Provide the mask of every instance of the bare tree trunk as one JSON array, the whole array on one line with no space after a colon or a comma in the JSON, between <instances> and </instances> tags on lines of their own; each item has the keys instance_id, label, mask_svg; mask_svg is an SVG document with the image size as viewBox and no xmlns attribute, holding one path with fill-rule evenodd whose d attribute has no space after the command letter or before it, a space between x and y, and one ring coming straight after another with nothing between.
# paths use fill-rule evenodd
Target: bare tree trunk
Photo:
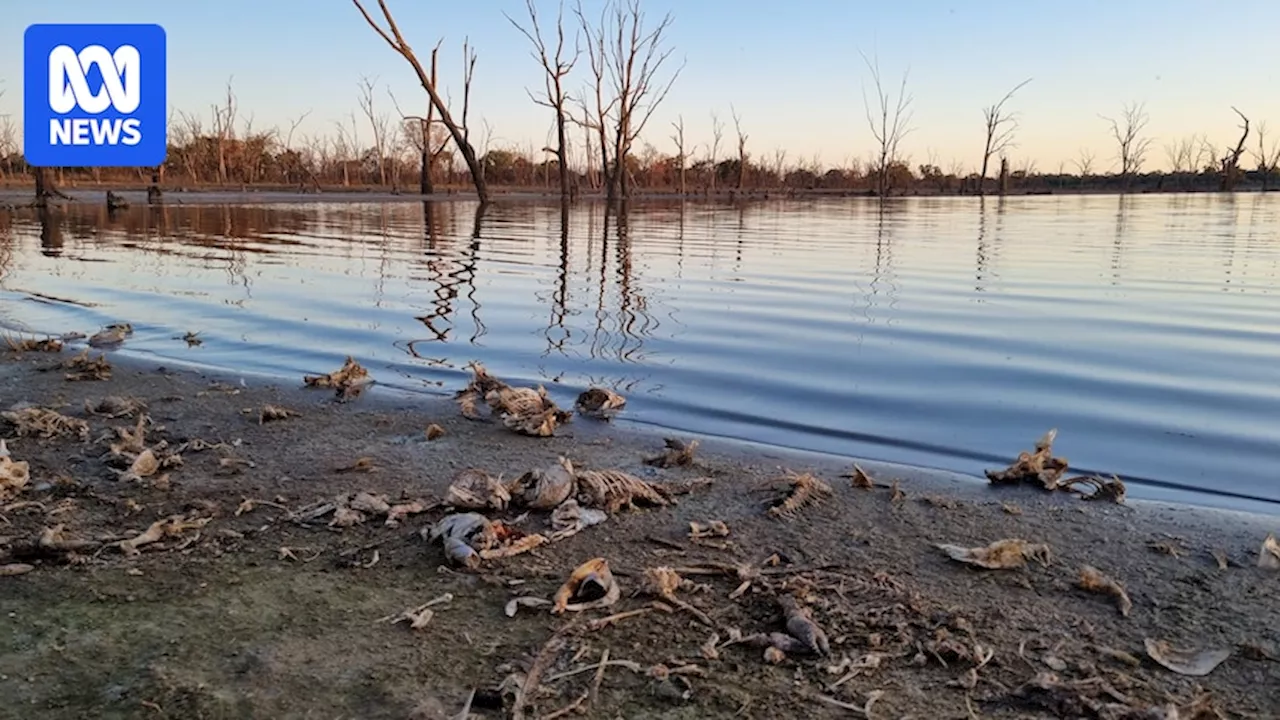
<instances>
[{"instance_id":1,"label":"bare tree trunk","mask_svg":"<svg viewBox=\"0 0 1280 720\"><path fill-rule=\"evenodd\" d=\"M748 136L742 132L740 118L731 104L731 112L738 140L739 158L739 163L737 183L737 189L740 194L745 188L745 179L747 171L747 161L746 144Z\"/></svg>"},{"instance_id":2,"label":"bare tree trunk","mask_svg":"<svg viewBox=\"0 0 1280 720\"><path fill-rule=\"evenodd\" d=\"M537 56L544 70L545 95L540 99L530 94L535 103L551 109L556 113L557 145L555 150L558 164L561 200L569 200L571 193L567 145L567 126L568 118L565 107L567 96L563 86L563 80L573 68L581 52L576 47L572 59L564 60L564 27L562 6L557 16L557 43L553 57L548 55L548 49L541 35L533 0L525 0L532 30L526 30L508 16L508 20L529 39L537 52Z\"/></svg>"},{"instance_id":3,"label":"bare tree trunk","mask_svg":"<svg viewBox=\"0 0 1280 720\"><path fill-rule=\"evenodd\" d=\"M997 103L983 109L985 124L985 141L983 158L977 193L982 196L988 172L989 160L994 155L1003 155L1007 148L1013 147L1013 136L1017 129L1017 122L1014 114L1004 114L1003 107L1019 89L1029 83L1032 79L1028 78L1014 87Z\"/></svg>"},{"instance_id":4,"label":"bare tree trunk","mask_svg":"<svg viewBox=\"0 0 1280 720\"><path fill-rule=\"evenodd\" d=\"M678 121L671 123L675 133L672 137L677 149L677 161L679 165L678 171L679 193L682 198L686 195L686 176L687 156L685 144L683 117L678 115Z\"/></svg>"},{"instance_id":5,"label":"bare tree trunk","mask_svg":"<svg viewBox=\"0 0 1280 720\"><path fill-rule=\"evenodd\" d=\"M360 0L352 0L370 27L376 31L392 49L403 57L413 68L422 86L427 92L436 111L440 113L441 121L449 131L452 138L468 167L478 196L483 205L491 199L481 166L474 150L464 134L464 129L454 120L432 81L412 50L405 41L384 0L377 1L388 26L386 31L376 23L361 4Z\"/></svg>"},{"instance_id":6,"label":"bare tree trunk","mask_svg":"<svg viewBox=\"0 0 1280 720\"><path fill-rule=\"evenodd\" d=\"M1236 147L1223 159L1223 170L1220 187L1221 191L1228 192L1233 191L1239 178L1239 162L1245 148L1245 143L1249 133L1249 119L1237 109L1233 107L1231 108L1243 119L1242 133Z\"/></svg>"}]
</instances>

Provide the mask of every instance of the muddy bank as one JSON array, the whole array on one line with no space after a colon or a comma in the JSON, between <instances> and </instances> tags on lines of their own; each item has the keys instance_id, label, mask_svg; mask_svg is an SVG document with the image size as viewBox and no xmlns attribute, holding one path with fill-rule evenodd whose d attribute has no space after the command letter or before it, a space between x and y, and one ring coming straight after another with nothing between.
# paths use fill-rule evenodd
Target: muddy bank
<instances>
[{"instance_id":1,"label":"muddy bank","mask_svg":"<svg viewBox=\"0 0 1280 720\"><path fill-rule=\"evenodd\" d=\"M1137 502L1086 501L1025 486L991 486L866 462L872 488L854 487L852 461L752 450L703 438L690 463L660 469L643 461L663 451L661 437L577 416L549 437L520 436L487 417L468 421L453 402L383 396L374 389L340 403L332 390L214 376L106 354L111 373L60 367L82 348L6 354L0 360L0 407L30 402L71 419L52 437L24 436L0 420L12 460L29 463L30 483L3 501L0 553L17 574L0 578L0 718L122 717L456 717L470 698L471 715L556 717L856 717L869 704L871 717L1269 717L1279 705L1280 572L1258 567L1259 545L1277 522L1270 518ZM603 522L516 555L459 567L418 533L450 513L440 505L458 471L475 467L508 482L533 469L553 469L562 456L579 472L619 469L657 489L657 498L613 510ZM550 601L574 569L604 557L618 588L616 603L558 614L534 600L508 617L507 603L518 596ZM936 544L977 547L1013 537L1037 544L1011 569L989 570L954 560ZM545 510L528 511L514 497L503 510L488 510L507 541L554 533ZM1206 675L1182 675L1150 658L1147 640L1183 649L1227 652ZM768 509L786 493L785 472L810 473L831 488L789 514ZM1085 565L1120 583L1127 601L1079 587ZM156 466L128 465L139 417ZM387 508L359 505L358 492L400 508L400 521L388 524ZM265 405L298 413L260 422ZM436 600L416 623L396 617ZM657 587L664 566L684 581ZM101 403L109 395L142 403Z\"/></svg>"}]
</instances>

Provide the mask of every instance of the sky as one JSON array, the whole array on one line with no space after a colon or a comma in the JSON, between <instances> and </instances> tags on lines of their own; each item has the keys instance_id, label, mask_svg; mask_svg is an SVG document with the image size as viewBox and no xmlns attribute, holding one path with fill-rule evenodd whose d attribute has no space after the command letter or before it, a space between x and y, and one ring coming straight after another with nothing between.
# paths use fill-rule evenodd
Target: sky
<instances>
[{"instance_id":1,"label":"sky","mask_svg":"<svg viewBox=\"0 0 1280 720\"><path fill-rule=\"evenodd\" d=\"M980 164L984 135L982 110L1023 80L1032 79L1005 107L1017 112L1019 127L1009 160L1015 169L1032 160L1039 171L1073 170L1083 148L1096 156L1095 172L1115 165L1116 148L1104 115L1118 117L1126 103L1145 103L1151 140L1147 170L1167 166L1165 144L1203 132L1221 147L1235 144L1240 131L1234 104L1257 125L1267 120L1280 140L1280 44L1262 39L1280 25L1280 1L1257 0L1214 5L1186 0L1075 0L1067 2L901 0L897 2L718 0L641 0L649 26L670 11L671 71L684 64L675 84L641 136L663 153L675 153L671 123L682 116L688 145L705 155L715 111L726 125L720 155L737 151L730 108L737 111L752 155L765 161L782 148L788 160L817 158L827 167L869 157L875 144L864 114L863 91L871 79L859 52L877 59L886 84L895 91L905 71L912 101L912 130L901 144L913 167L931 159L945 170L957 162L969 172ZM244 119L252 115L254 126L284 126L308 112L295 137L336 134L336 123L357 112L361 78L375 80L380 112L393 113L388 88L411 115L427 101L410 67L367 26L351 0L210 0L206 2L61 0L54 2L7 1L0 43L0 112L21 123L22 32L36 22L154 22L166 27L168 46L168 91L171 108L208 116L230 80ZM425 59L441 38L441 84L460 98L463 39L468 38L478 55L473 92L473 137L483 135L481 119L491 128L490 147L539 148L547 144L552 112L531 102L525 88L541 89L542 73L525 39L502 14L526 22L525 0L386 0L410 46ZM558 0L534 0L547 33L553 26ZM584 57L567 83L571 90L584 89L589 75ZM581 0L588 17L598 16L605 0ZM367 124L359 125L360 139L371 143ZM565 4L566 22L573 24L572 0ZM377 0L365 0L365 6L377 17Z\"/></svg>"}]
</instances>

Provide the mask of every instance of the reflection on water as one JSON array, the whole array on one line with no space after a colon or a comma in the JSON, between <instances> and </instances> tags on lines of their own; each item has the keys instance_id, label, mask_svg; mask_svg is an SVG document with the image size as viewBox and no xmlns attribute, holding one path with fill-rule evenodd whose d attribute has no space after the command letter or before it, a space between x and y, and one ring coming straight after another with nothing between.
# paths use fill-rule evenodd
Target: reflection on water
<instances>
[{"instance_id":1,"label":"reflection on water","mask_svg":"<svg viewBox=\"0 0 1280 720\"><path fill-rule=\"evenodd\" d=\"M1280 487L1270 470L1280 439L1280 347L1274 319L1280 260L1280 194L777 201L743 205L647 204L608 216L599 205L433 203L140 206L113 213L95 206L0 215L0 321L56 333L126 319L136 328L129 348L169 358L286 376L329 369L352 353L385 383L408 390L442 393L463 383L465 363L476 358L512 381L543 382L564 403L591 382L616 386L631 396L627 416L636 421L828 452L980 472L1057 426L1060 450L1082 469L1112 472L1146 484L1134 493L1170 497L1173 488L1197 488L1280 502ZM191 349L174 337L198 329L205 344Z\"/></svg>"}]
</instances>

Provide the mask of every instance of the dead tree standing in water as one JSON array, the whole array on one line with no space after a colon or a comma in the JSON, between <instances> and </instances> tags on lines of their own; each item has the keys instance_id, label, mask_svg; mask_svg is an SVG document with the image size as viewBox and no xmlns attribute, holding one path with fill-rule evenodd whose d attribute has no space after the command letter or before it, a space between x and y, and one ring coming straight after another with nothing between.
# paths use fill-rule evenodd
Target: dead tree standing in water
<instances>
[{"instance_id":1,"label":"dead tree standing in water","mask_svg":"<svg viewBox=\"0 0 1280 720\"><path fill-rule=\"evenodd\" d=\"M406 115L400 107L394 95L388 90L391 100L405 125L403 131L410 144L419 152L420 164L420 194L426 196L432 195L435 191L434 182L435 168L440 157L448 147L450 136L446 129L436 133L440 126L435 117L435 109L433 103L427 102L427 116ZM430 71L432 85L437 85L438 51L442 41L432 49Z\"/></svg>"},{"instance_id":2,"label":"dead tree standing in water","mask_svg":"<svg viewBox=\"0 0 1280 720\"><path fill-rule=\"evenodd\" d=\"M676 159L679 164L678 172L679 190L681 197L686 196L686 175L687 157L684 133L684 125L682 115L671 125L675 132L671 137L676 146L677 151L677 155Z\"/></svg>"},{"instance_id":3,"label":"dead tree standing in water","mask_svg":"<svg viewBox=\"0 0 1280 720\"><path fill-rule=\"evenodd\" d=\"M1262 188L1265 191L1269 189L1270 176L1275 172L1280 164L1280 145L1273 140L1269 147L1266 142L1267 132L1266 121L1259 124L1256 135L1258 139L1258 149L1252 153L1257 163L1257 170L1261 176Z\"/></svg>"},{"instance_id":4,"label":"dead tree standing in water","mask_svg":"<svg viewBox=\"0 0 1280 720\"><path fill-rule=\"evenodd\" d=\"M989 161L992 156L1003 155L1005 151L1013 146L1013 137L1018 127L1015 114L1003 112L1004 106L1018 90L1030 82L1030 77L1014 87L997 103L983 109L985 124L985 144L978 191L979 196L984 194L984 187L988 174Z\"/></svg>"},{"instance_id":5,"label":"dead tree standing in water","mask_svg":"<svg viewBox=\"0 0 1280 720\"><path fill-rule=\"evenodd\" d=\"M481 204L487 203L490 198L483 171L474 149L468 142L464 126L455 121L433 82L411 48L407 45L384 0L377 0L388 27L385 31L369 14L358 0L352 0L370 27L396 52L412 66L423 88L427 91L433 107L440 115L440 121L447 129L467 165ZM466 113L466 102L464 101L464 124ZM474 55L469 65L474 67ZM467 85L469 90L470 70Z\"/></svg>"},{"instance_id":6,"label":"dead tree standing in water","mask_svg":"<svg viewBox=\"0 0 1280 720\"><path fill-rule=\"evenodd\" d=\"M736 109L731 105L731 113L735 127L738 143L738 167L737 190L740 193L745 189L745 179L747 171L747 158L746 145L748 137L743 131L741 125L741 117L736 113Z\"/></svg>"},{"instance_id":7,"label":"dead tree standing in water","mask_svg":"<svg viewBox=\"0 0 1280 720\"><path fill-rule=\"evenodd\" d=\"M549 56L547 47L542 37L533 0L525 0L532 30L527 30L507 15L508 20L532 43L534 50L531 54L539 61L544 71L545 93L541 98L529 93L535 103L553 110L556 115L557 145L555 149L557 160L562 201L571 197L571 187L567 148L567 125L569 118L565 109L567 94L563 86L563 80L570 73L581 53L575 38L575 48L571 58L565 59L565 38L563 16L563 1L559 7L556 24L557 39L554 56Z\"/></svg>"},{"instance_id":8,"label":"dead tree standing in water","mask_svg":"<svg viewBox=\"0 0 1280 720\"><path fill-rule=\"evenodd\" d=\"M606 161L606 196L610 202L630 196L630 175L627 162L634 143L654 111L665 97L683 68L683 64L662 84L657 76L673 50L662 48L665 33L674 20L668 12L653 30L644 30L644 16L639 0L613 0L606 6L598 25L593 27L584 17L579 0L577 13L588 41L588 55L596 78L597 116L592 120L600 123L602 139L612 146L612 166ZM611 84L610 91L612 113L604 112L602 84L606 71ZM612 138L603 137L605 127L612 129Z\"/></svg>"},{"instance_id":9,"label":"dead tree standing in water","mask_svg":"<svg viewBox=\"0 0 1280 720\"><path fill-rule=\"evenodd\" d=\"M1236 147L1228 151L1222 160L1222 174L1220 186L1221 191L1228 192L1233 191L1239 178L1239 161L1245 149L1245 145L1249 132L1249 120L1238 108L1232 107L1233 111L1243 120L1242 133Z\"/></svg>"},{"instance_id":10,"label":"dead tree standing in water","mask_svg":"<svg viewBox=\"0 0 1280 720\"><path fill-rule=\"evenodd\" d=\"M1143 104L1125 105L1120 122L1107 116L1101 116L1110 123L1112 136L1117 143L1118 155L1121 165L1120 172L1124 186L1127 190L1132 175L1139 171L1145 158L1152 139L1141 136L1149 120Z\"/></svg>"},{"instance_id":11,"label":"dead tree standing in water","mask_svg":"<svg viewBox=\"0 0 1280 720\"><path fill-rule=\"evenodd\" d=\"M863 98L868 123L877 145L876 155L877 195L882 199L886 197L890 189L890 169L899 159L899 147L902 140L911 130L909 125L912 114L910 107L913 98L906 92L908 73L904 72L896 100L891 103L889 93L883 89L878 61L874 62L861 54L871 74L876 91L877 105L874 109L867 99L864 87Z\"/></svg>"}]
</instances>

